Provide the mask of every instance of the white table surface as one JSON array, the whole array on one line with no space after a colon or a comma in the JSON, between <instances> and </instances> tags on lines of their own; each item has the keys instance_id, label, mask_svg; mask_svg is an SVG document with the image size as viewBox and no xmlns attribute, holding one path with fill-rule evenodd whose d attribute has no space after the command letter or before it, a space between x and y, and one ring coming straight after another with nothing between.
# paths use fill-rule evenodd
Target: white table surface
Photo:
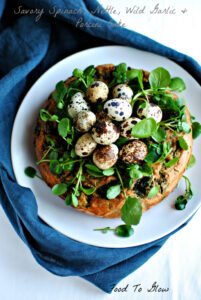
<instances>
[{"instance_id":1,"label":"white table surface","mask_svg":"<svg viewBox=\"0 0 201 300\"><path fill-rule=\"evenodd\" d=\"M201 210L199 210L189 224L169 239L159 252L152 257L148 262L132 274L123 280L118 285L118 289L127 287L125 292L114 292L109 296L88 282L78 277L71 277L63 278L51 274L37 264L28 249L18 237L0 207L0 299L5 300L40 300L69 299L73 300L112 299L148 299L155 300L159 299L166 300L200 300L201 289ZM201 25L199 12L200 12L201 5L199 0L142 1L123 0L102 0L103 7L112 6L121 13L117 15L112 15L117 21L121 20L126 23L127 27L150 37L166 45L193 57L200 63L201 59L199 39ZM160 8L176 8L176 15L152 15L148 12L153 9L157 2L160 2ZM146 6L145 13L141 15L130 14L126 14L126 7L133 7L134 5L142 7ZM155 281L161 288L170 289L166 292L147 292ZM142 292L134 291L133 285L141 284ZM185 9L188 11L184 13L180 11Z\"/></svg>"}]
</instances>

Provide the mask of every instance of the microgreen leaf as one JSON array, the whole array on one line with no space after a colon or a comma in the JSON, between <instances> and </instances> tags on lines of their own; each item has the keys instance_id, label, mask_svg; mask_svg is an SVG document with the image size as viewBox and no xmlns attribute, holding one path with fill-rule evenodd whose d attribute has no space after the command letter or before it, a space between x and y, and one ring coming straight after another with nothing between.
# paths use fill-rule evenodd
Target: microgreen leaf
<instances>
[{"instance_id":1,"label":"microgreen leaf","mask_svg":"<svg viewBox=\"0 0 201 300\"><path fill-rule=\"evenodd\" d=\"M138 138L147 138L153 135L154 135L155 132L157 128L157 124L155 120L152 118L148 118L144 119L138 123L132 128L131 135Z\"/></svg>"},{"instance_id":2,"label":"microgreen leaf","mask_svg":"<svg viewBox=\"0 0 201 300\"><path fill-rule=\"evenodd\" d=\"M56 86L56 92L52 95L54 99L59 105L60 102L61 104L63 100L65 95L66 95L67 91L67 89L64 83L64 81L61 81L57 83Z\"/></svg>"},{"instance_id":3,"label":"microgreen leaf","mask_svg":"<svg viewBox=\"0 0 201 300\"><path fill-rule=\"evenodd\" d=\"M156 89L163 88L167 87L170 83L171 79L169 72L165 69L161 67L160 67L151 71L151 72L149 76L149 81L151 88Z\"/></svg>"},{"instance_id":4,"label":"microgreen leaf","mask_svg":"<svg viewBox=\"0 0 201 300\"><path fill-rule=\"evenodd\" d=\"M124 237L129 237L134 234L134 230L131 226L131 225L122 224L122 225L117 226L115 229L115 233L117 236Z\"/></svg>"},{"instance_id":5,"label":"microgreen leaf","mask_svg":"<svg viewBox=\"0 0 201 300\"><path fill-rule=\"evenodd\" d=\"M31 178L34 178L36 175L36 170L32 167L26 167L24 171L25 175Z\"/></svg>"},{"instance_id":6,"label":"microgreen leaf","mask_svg":"<svg viewBox=\"0 0 201 300\"><path fill-rule=\"evenodd\" d=\"M180 147L184 150L188 150L188 145L183 137L180 136L179 139L179 143Z\"/></svg>"},{"instance_id":7,"label":"microgreen leaf","mask_svg":"<svg viewBox=\"0 0 201 300\"><path fill-rule=\"evenodd\" d=\"M60 175L62 172L62 166L61 168L60 164L58 160L51 160L50 163L49 167L51 172L56 175Z\"/></svg>"},{"instance_id":8,"label":"microgreen leaf","mask_svg":"<svg viewBox=\"0 0 201 300\"><path fill-rule=\"evenodd\" d=\"M68 133L70 130L70 120L68 118L64 118L59 122L58 127L58 132L60 136L65 137L66 137Z\"/></svg>"},{"instance_id":9,"label":"microgreen leaf","mask_svg":"<svg viewBox=\"0 0 201 300\"><path fill-rule=\"evenodd\" d=\"M40 112L40 117L44 122L48 121L51 117L51 115L47 110L43 109L41 109Z\"/></svg>"},{"instance_id":10,"label":"microgreen leaf","mask_svg":"<svg viewBox=\"0 0 201 300\"><path fill-rule=\"evenodd\" d=\"M166 136L167 136L167 132L166 131L163 127L159 126L157 130L156 130L152 136L153 139L158 143L160 143L165 140Z\"/></svg>"},{"instance_id":11,"label":"microgreen leaf","mask_svg":"<svg viewBox=\"0 0 201 300\"><path fill-rule=\"evenodd\" d=\"M172 159L166 163L165 164L166 167L171 167L177 163L179 159L179 157L176 157Z\"/></svg>"},{"instance_id":12,"label":"microgreen leaf","mask_svg":"<svg viewBox=\"0 0 201 300\"><path fill-rule=\"evenodd\" d=\"M84 188L81 184L80 187L81 191L83 191L86 195L90 195L94 193L96 189L96 187L88 188Z\"/></svg>"},{"instance_id":13,"label":"microgreen leaf","mask_svg":"<svg viewBox=\"0 0 201 300\"><path fill-rule=\"evenodd\" d=\"M140 200L136 198L128 197L125 202L121 209L121 217L124 222L128 225L136 225L139 223L142 213L142 205Z\"/></svg>"},{"instance_id":14,"label":"microgreen leaf","mask_svg":"<svg viewBox=\"0 0 201 300\"><path fill-rule=\"evenodd\" d=\"M72 196L71 195L67 195L65 201L65 203L67 206L72 204Z\"/></svg>"},{"instance_id":15,"label":"microgreen leaf","mask_svg":"<svg viewBox=\"0 0 201 300\"><path fill-rule=\"evenodd\" d=\"M191 128L189 124L186 122L181 122L181 128L184 133L190 133L191 132Z\"/></svg>"},{"instance_id":16,"label":"microgreen leaf","mask_svg":"<svg viewBox=\"0 0 201 300\"><path fill-rule=\"evenodd\" d=\"M64 194L67 190L67 185L65 183L62 183L54 185L52 189L52 193L55 195L59 195L57 196Z\"/></svg>"},{"instance_id":17,"label":"microgreen leaf","mask_svg":"<svg viewBox=\"0 0 201 300\"><path fill-rule=\"evenodd\" d=\"M152 187L148 194L148 198L152 198L156 196L158 194L159 190L159 186L155 186L153 187Z\"/></svg>"},{"instance_id":18,"label":"microgreen leaf","mask_svg":"<svg viewBox=\"0 0 201 300\"><path fill-rule=\"evenodd\" d=\"M169 87L170 85L170 88L174 91L181 92L186 89L185 83L184 82L181 78L177 77L173 78L172 78Z\"/></svg>"},{"instance_id":19,"label":"microgreen leaf","mask_svg":"<svg viewBox=\"0 0 201 300\"><path fill-rule=\"evenodd\" d=\"M81 77L83 75L83 71L77 68L75 70L74 68L72 75L73 73L73 76L77 77Z\"/></svg>"},{"instance_id":20,"label":"microgreen leaf","mask_svg":"<svg viewBox=\"0 0 201 300\"><path fill-rule=\"evenodd\" d=\"M93 171L97 172L102 174L102 172L99 168L92 164L85 164L85 167L90 170Z\"/></svg>"},{"instance_id":21,"label":"microgreen leaf","mask_svg":"<svg viewBox=\"0 0 201 300\"><path fill-rule=\"evenodd\" d=\"M72 194L72 203L76 208L78 205L78 199L76 195L74 194Z\"/></svg>"},{"instance_id":22,"label":"microgreen leaf","mask_svg":"<svg viewBox=\"0 0 201 300\"><path fill-rule=\"evenodd\" d=\"M120 193L121 191L121 186L119 183L118 185L112 186L108 189L106 193L107 199L110 199L108 200L116 198Z\"/></svg>"},{"instance_id":23,"label":"microgreen leaf","mask_svg":"<svg viewBox=\"0 0 201 300\"><path fill-rule=\"evenodd\" d=\"M112 176L114 173L115 172L113 168L111 168L103 170L102 174L103 172L103 175L108 176Z\"/></svg>"},{"instance_id":24,"label":"microgreen leaf","mask_svg":"<svg viewBox=\"0 0 201 300\"><path fill-rule=\"evenodd\" d=\"M187 166L187 170L188 169L192 168L195 164L196 163L196 159L194 155L192 154L189 162Z\"/></svg>"},{"instance_id":25,"label":"microgreen leaf","mask_svg":"<svg viewBox=\"0 0 201 300\"><path fill-rule=\"evenodd\" d=\"M194 139L196 139L201 133L201 124L198 122L193 122L192 124L193 138Z\"/></svg>"}]
</instances>

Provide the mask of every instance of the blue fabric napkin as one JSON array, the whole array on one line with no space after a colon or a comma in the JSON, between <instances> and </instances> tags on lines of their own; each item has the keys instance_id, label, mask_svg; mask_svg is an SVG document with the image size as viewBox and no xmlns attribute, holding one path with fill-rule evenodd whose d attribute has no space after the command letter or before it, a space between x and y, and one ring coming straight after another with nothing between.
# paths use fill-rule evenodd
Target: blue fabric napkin
<instances>
[{"instance_id":1,"label":"blue fabric napkin","mask_svg":"<svg viewBox=\"0 0 201 300\"><path fill-rule=\"evenodd\" d=\"M10 153L10 142L12 126L16 112L26 91L43 72L59 60L71 54L86 48L115 43L129 46L159 54L174 60L184 68L201 83L201 67L192 58L164 46L142 35L118 26L112 27L107 25L114 21L95 0L65 0L61 1L53 0L25 0L21 2L0 0L0 93L1 97L0 104L0 138L1 142L0 153L0 202L14 229L29 248L37 262L52 273L62 276L80 276L91 282L109 294L115 285L123 278L145 263L152 255L156 253L165 242L174 232L156 241L141 246L122 249L109 249L96 247L77 242L63 235L44 223L37 215L37 204L34 196L30 189L24 188L17 184L12 168ZM44 10L42 17L36 22L36 14L22 14L23 7ZM63 14L53 15L54 8L77 10L77 14ZM81 17L83 22L98 23L101 27L80 27L78 21ZM97 11L96 7L100 7L102 11Z\"/></svg>"}]
</instances>

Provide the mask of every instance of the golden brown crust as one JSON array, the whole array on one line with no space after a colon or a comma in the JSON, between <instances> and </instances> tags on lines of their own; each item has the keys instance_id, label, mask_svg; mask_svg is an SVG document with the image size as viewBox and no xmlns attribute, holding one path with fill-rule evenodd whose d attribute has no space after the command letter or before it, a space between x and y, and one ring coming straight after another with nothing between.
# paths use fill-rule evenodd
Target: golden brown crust
<instances>
[{"instance_id":1,"label":"golden brown crust","mask_svg":"<svg viewBox=\"0 0 201 300\"><path fill-rule=\"evenodd\" d=\"M115 218L120 217L120 212L125 200L123 193L121 192L116 199L106 200L104 194L105 187L112 183L111 186L118 182L118 179L114 176L95 178L86 173L86 180L83 184L87 187L91 187L96 186L96 190L92 196L87 196L82 191L79 200L79 205L75 208L78 210L96 216L108 218ZM162 190L154 197L150 199L147 197L140 197L132 188L135 183L135 181L128 192L126 188L127 195L140 198L143 208L143 212L157 204L171 193L177 185L183 174L191 157L193 140L192 137L192 133L188 134L181 134L185 139L189 147L187 151L181 150L177 150L177 154L180 158L176 165L167 169L164 173L166 182L164 190ZM44 122L38 117L34 139L37 162L42 158L47 148L45 138L48 134L50 130L49 127L48 122ZM59 178L50 171L48 162L44 162L38 165L41 174L44 180L49 187L53 187L57 183L71 179L71 175L70 172L63 172L62 176ZM108 73L114 70L114 64L108 64L96 67L96 68L101 76L102 77L98 79L106 82L105 78ZM55 102L52 97L54 90L42 107L52 113L55 111ZM154 177L155 180L160 180L160 173L162 166L161 162L153 165ZM167 139L175 146L178 138L173 137L169 131ZM143 71L144 75L144 81L147 81L150 72ZM186 107L187 122L190 126L190 115ZM71 77L65 81L66 86L76 78ZM54 130L55 126L54 122L51 122L52 130ZM58 137L53 135L53 139L56 141ZM102 188L102 194L96 192ZM168 159L172 159L172 155L169 155ZM65 194L61 198L65 199ZM174 99L178 96L174 95Z\"/></svg>"}]
</instances>

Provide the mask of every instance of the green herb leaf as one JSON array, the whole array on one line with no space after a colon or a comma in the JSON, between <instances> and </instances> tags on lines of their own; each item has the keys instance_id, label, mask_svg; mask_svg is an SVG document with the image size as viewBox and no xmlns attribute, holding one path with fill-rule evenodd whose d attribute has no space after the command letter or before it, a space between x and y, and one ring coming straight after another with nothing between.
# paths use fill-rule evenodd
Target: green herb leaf
<instances>
[{"instance_id":1,"label":"green herb leaf","mask_svg":"<svg viewBox=\"0 0 201 300\"><path fill-rule=\"evenodd\" d=\"M138 169L134 167L136 166L134 166L130 168L129 175L131 179L135 179L136 180L142 177L143 175L143 173Z\"/></svg>"},{"instance_id":2,"label":"green herb leaf","mask_svg":"<svg viewBox=\"0 0 201 300\"><path fill-rule=\"evenodd\" d=\"M67 190L67 185L65 183L62 183L54 185L52 189L52 193L55 195L59 195L57 196L64 194Z\"/></svg>"},{"instance_id":3,"label":"green herb leaf","mask_svg":"<svg viewBox=\"0 0 201 300\"><path fill-rule=\"evenodd\" d=\"M72 204L72 196L71 195L67 195L66 200L65 198L65 203L67 206Z\"/></svg>"},{"instance_id":4,"label":"green herb leaf","mask_svg":"<svg viewBox=\"0 0 201 300\"><path fill-rule=\"evenodd\" d=\"M190 133L191 132L191 128L189 124L186 122L181 122L181 128L184 133Z\"/></svg>"},{"instance_id":5,"label":"green herb leaf","mask_svg":"<svg viewBox=\"0 0 201 300\"><path fill-rule=\"evenodd\" d=\"M159 126L158 128L152 136L153 139L158 143L160 143L166 139L167 133L165 129L163 127Z\"/></svg>"},{"instance_id":6,"label":"green herb leaf","mask_svg":"<svg viewBox=\"0 0 201 300\"><path fill-rule=\"evenodd\" d=\"M51 146L54 147L55 145L55 143L51 137L47 136L45 138L49 143L50 141Z\"/></svg>"},{"instance_id":7,"label":"green herb leaf","mask_svg":"<svg viewBox=\"0 0 201 300\"><path fill-rule=\"evenodd\" d=\"M151 72L149 76L149 81L151 88L156 89L163 88L167 87L170 83L171 79L169 72L165 69L161 67L160 67L151 71Z\"/></svg>"},{"instance_id":8,"label":"green herb leaf","mask_svg":"<svg viewBox=\"0 0 201 300\"><path fill-rule=\"evenodd\" d=\"M115 228L115 233L117 236L124 237L129 237L134 234L134 230L130 225L122 224L124 225L120 225Z\"/></svg>"},{"instance_id":9,"label":"green herb leaf","mask_svg":"<svg viewBox=\"0 0 201 300\"><path fill-rule=\"evenodd\" d=\"M99 168L92 164L85 164L85 167L88 169L102 174L102 172Z\"/></svg>"},{"instance_id":10,"label":"green herb leaf","mask_svg":"<svg viewBox=\"0 0 201 300\"><path fill-rule=\"evenodd\" d=\"M67 92L67 89L64 83L64 81L61 81L57 83L56 86L56 92L52 95L54 99L58 104L61 103L62 103L64 97Z\"/></svg>"},{"instance_id":11,"label":"green herb leaf","mask_svg":"<svg viewBox=\"0 0 201 300\"><path fill-rule=\"evenodd\" d=\"M59 122L58 127L58 132L60 136L65 137L66 137L68 133L70 130L70 120L68 118L64 118Z\"/></svg>"},{"instance_id":12,"label":"green herb leaf","mask_svg":"<svg viewBox=\"0 0 201 300\"><path fill-rule=\"evenodd\" d=\"M49 156L50 160L57 160L58 158L58 152L55 150L51 152Z\"/></svg>"},{"instance_id":13,"label":"green herb leaf","mask_svg":"<svg viewBox=\"0 0 201 300\"><path fill-rule=\"evenodd\" d=\"M47 110L43 109L41 109L40 112L40 117L44 122L48 121L51 117L51 115Z\"/></svg>"},{"instance_id":14,"label":"green herb leaf","mask_svg":"<svg viewBox=\"0 0 201 300\"><path fill-rule=\"evenodd\" d=\"M191 187L191 183L189 179L187 179L189 178L183 175L183 177L185 180L186 190L185 188L185 193L184 195L180 195L175 202L175 207L177 210L181 210L185 209L186 206L189 199L191 199L193 195L193 192Z\"/></svg>"},{"instance_id":15,"label":"green herb leaf","mask_svg":"<svg viewBox=\"0 0 201 300\"><path fill-rule=\"evenodd\" d=\"M166 163L165 164L166 167L171 167L176 164L179 160L179 157L176 157L172 159Z\"/></svg>"},{"instance_id":16,"label":"green herb leaf","mask_svg":"<svg viewBox=\"0 0 201 300\"><path fill-rule=\"evenodd\" d=\"M90 195L94 193L96 189L96 187L88 188L84 188L81 184L80 187L81 191L83 191L86 195Z\"/></svg>"},{"instance_id":17,"label":"green herb leaf","mask_svg":"<svg viewBox=\"0 0 201 300\"><path fill-rule=\"evenodd\" d=\"M32 167L26 167L24 171L25 175L31 178L34 178L36 175L36 170Z\"/></svg>"},{"instance_id":18,"label":"green herb leaf","mask_svg":"<svg viewBox=\"0 0 201 300\"><path fill-rule=\"evenodd\" d=\"M103 175L108 176L112 176L114 173L115 172L113 168L111 168L103 170L102 174L103 172Z\"/></svg>"},{"instance_id":19,"label":"green herb leaf","mask_svg":"<svg viewBox=\"0 0 201 300\"><path fill-rule=\"evenodd\" d=\"M187 170L188 169L192 168L195 164L196 163L196 159L194 155L192 154L189 162L187 166Z\"/></svg>"},{"instance_id":20,"label":"green herb leaf","mask_svg":"<svg viewBox=\"0 0 201 300\"><path fill-rule=\"evenodd\" d=\"M140 167L140 169L143 174L143 176L148 176L148 177L153 175L153 171L152 167L148 164L144 164L144 165Z\"/></svg>"},{"instance_id":21,"label":"green herb leaf","mask_svg":"<svg viewBox=\"0 0 201 300\"><path fill-rule=\"evenodd\" d=\"M75 68L77 69L74 69L72 74L73 74L74 77L81 77L83 75L83 71L81 69Z\"/></svg>"},{"instance_id":22,"label":"green herb leaf","mask_svg":"<svg viewBox=\"0 0 201 300\"><path fill-rule=\"evenodd\" d=\"M156 196L158 194L159 190L159 186L155 186L153 187L152 187L148 194L148 198L152 198Z\"/></svg>"},{"instance_id":23,"label":"green herb leaf","mask_svg":"<svg viewBox=\"0 0 201 300\"><path fill-rule=\"evenodd\" d=\"M120 147L130 141L128 140L130 139L128 139L124 137L122 137L120 136L118 140L117 140L115 144L119 147Z\"/></svg>"},{"instance_id":24,"label":"green herb leaf","mask_svg":"<svg viewBox=\"0 0 201 300\"><path fill-rule=\"evenodd\" d=\"M163 150L162 154L159 159L154 163L156 163L164 161L166 157L170 154L171 150L170 143L166 141L166 142L163 143L162 150Z\"/></svg>"},{"instance_id":25,"label":"green herb leaf","mask_svg":"<svg viewBox=\"0 0 201 300\"><path fill-rule=\"evenodd\" d=\"M76 195L74 194L72 194L72 203L76 208L78 205L78 199Z\"/></svg>"},{"instance_id":26,"label":"green herb leaf","mask_svg":"<svg viewBox=\"0 0 201 300\"><path fill-rule=\"evenodd\" d=\"M181 78L177 77L173 78L172 78L169 87L170 85L170 88L174 91L181 92L186 89L185 83L184 82Z\"/></svg>"},{"instance_id":27,"label":"green herb leaf","mask_svg":"<svg viewBox=\"0 0 201 300\"><path fill-rule=\"evenodd\" d=\"M188 150L188 145L183 137L179 137L179 143L180 147L184 150Z\"/></svg>"},{"instance_id":28,"label":"green herb leaf","mask_svg":"<svg viewBox=\"0 0 201 300\"><path fill-rule=\"evenodd\" d=\"M142 205L140 200L136 198L128 197L125 202L121 209L121 217L124 222L128 225L137 225L139 222L142 215Z\"/></svg>"},{"instance_id":29,"label":"green herb leaf","mask_svg":"<svg viewBox=\"0 0 201 300\"><path fill-rule=\"evenodd\" d=\"M157 129L157 125L156 121L152 118L148 118L144 119L138 123L132 128L131 135L138 138L147 138L153 135Z\"/></svg>"},{"instance_id":30,"label":"green herb leaf","mask_svg":"<svg viewBox=\"0 0 201 300\"><path fill-rule=\"evenodd\" d=\"M130 69L132 70L128 70L127 73L127 78L128 80L132 80L139 77L138 76L140 70L138 69Z\"/></svg>"},{"instance_id":31,"label":"green herb leaf","mask_svg":"<svg viewBox=\"0 0 201 300\"><path fill-rule=\"evenodd\" d=\"M107 199L110 199L108 200L116 198L120 193L121 191L121 186L120 184L118 185L112 186L108 189L106 193Z\"/></svg>"},{"instance_id":32,"label":"green herb leaf","mask_svg":"<svg viewBox=\"0 0 201 300\"><path fill-rule=\"evenodd\" d=\"M86 172L93 176L99 178L99 177L103 177L102 171L101 173L93 171L89 169L85 170L88 171Z\"/></svg>"},{"instance_id":33,"label":"green herb leaf","mask_svg":"<svg viewBox=\"0 0 201 300\"><path fill-rule=\"evenodd\" d=\"M193 139L196 139L201 133L201 124L198 122L193 122L192 125Z\"/></svg>"},{"instance_id":34,"label":"green herb leaf","mask_svg":"<svg viewBox=\"0 0 201 300\"><path fill-rule=\"evenodd\" d=\"M62 166L61 168L60 164L58 160L51 160L50 163L49 167L51 172L56 175L60 175L62 172Z\"/></svg>"}]
</instances>

